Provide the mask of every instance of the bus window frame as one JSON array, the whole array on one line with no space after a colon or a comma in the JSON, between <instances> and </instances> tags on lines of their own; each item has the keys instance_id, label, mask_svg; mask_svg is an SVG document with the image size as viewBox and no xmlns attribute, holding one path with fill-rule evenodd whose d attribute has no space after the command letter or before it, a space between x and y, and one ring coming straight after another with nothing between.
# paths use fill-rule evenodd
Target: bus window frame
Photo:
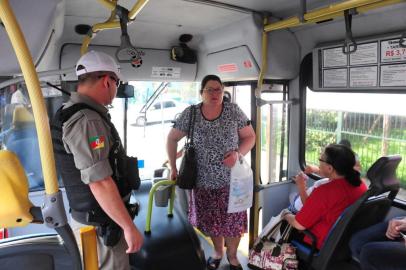
<instances>
[{"instance_id":1,"label":"bus window frame","mask_svg":"<svg viewBox=\"0 0 406 270\"><path fill-rule=\"evenodd\" d=\"M302 170L304 170L306 165L305 155L306 129L306 88L309 88L311 91L319 93L352 93L375 94L406 94L406 88L404 89L395 88L375 89L366 90L353 88L354 89L347 89L315 90L313 88L313 52L310 52L303 58L300 65L299 78L299 104L300 108L299 141L299 164ZM316 179L321 179L319 175L312 174L312 177Z\"/></svg>"}]
</instances>

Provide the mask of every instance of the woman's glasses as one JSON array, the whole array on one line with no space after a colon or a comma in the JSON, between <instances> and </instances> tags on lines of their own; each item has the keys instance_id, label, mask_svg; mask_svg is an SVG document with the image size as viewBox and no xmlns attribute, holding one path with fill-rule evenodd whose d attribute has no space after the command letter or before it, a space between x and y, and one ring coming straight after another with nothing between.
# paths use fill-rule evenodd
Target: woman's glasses
<instances>
[{"instance_id":1,"label":"woman's glasses","mask_svg":"<svg viewBox=\"0 0 406 270\"><path fill-rule=\"evenodd\" d=\"M210 94L214 93L218 94L223 92L223 89L221 88L215 88L207 87L203 89Z\"/></svg>"},{"instance_id":2,"label":"woman's glasses","mask_svg":"<svg viewBox=\"0 0 406 270\"><path fill-rule=\"evenodd\" d=\"M331 164L330 165L332 164L326 160L325 160L321 158L317 159L321 162L323 162L327 164Z\"/></svg>"}]
</instances>

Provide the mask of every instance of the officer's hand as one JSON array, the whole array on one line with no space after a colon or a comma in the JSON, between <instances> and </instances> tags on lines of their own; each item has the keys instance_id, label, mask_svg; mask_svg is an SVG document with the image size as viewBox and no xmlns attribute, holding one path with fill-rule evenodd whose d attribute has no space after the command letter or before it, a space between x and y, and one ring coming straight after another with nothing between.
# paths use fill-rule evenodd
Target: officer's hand
<instances>
[{"instance_id":1,"label":"officer's hand","mask_svg":"<svg viewBox=\"0 0 406 270\"><path fill-rule=\"evenodd\" d=\"M143 243L143 237L142 235L134 225L124 231L124 237L128 247L126 251L126 253L134 253L139 251L140 250Z\"/></svg>"}]
</instances>

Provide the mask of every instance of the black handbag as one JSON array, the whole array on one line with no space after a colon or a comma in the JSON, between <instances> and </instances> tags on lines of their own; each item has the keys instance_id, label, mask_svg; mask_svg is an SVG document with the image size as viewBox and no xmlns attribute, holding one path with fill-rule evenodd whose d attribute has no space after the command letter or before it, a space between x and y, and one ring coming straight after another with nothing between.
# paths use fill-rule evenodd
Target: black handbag
<instances>
[{"instance_id":1,"label":"black handbag","mask_svg":"<svg viewBox=\"0 0 406 270\"><path fill-rule=\"evenodd\" d=\"M176 183L180 189L192 189L196 186L197 170L197 166L194 146L193 145L193 137L195 117L195 106L192 106L192 112L190 113L188 133L183 152L183 156L180 167L177 177Z\"/></svg>"}]
</instances>

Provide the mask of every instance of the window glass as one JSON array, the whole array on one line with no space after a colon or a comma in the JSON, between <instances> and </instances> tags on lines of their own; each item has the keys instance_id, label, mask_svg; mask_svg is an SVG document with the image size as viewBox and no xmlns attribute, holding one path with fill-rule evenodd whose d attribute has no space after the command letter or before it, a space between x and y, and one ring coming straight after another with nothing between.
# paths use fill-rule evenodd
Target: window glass
<instances>
[{"instance_id":1,"label":"window glass","mask_svg":"<svg viewBox=\"0 0 406 270\"><path fill-rule=\"evenodd\" d=\"M44 186L43 176L40 158L38 139L32 110L28 92L25 85L12 85L0 90L0 149L14 152L17 156L26 174L30 191L42 190Z\"/></svg>"},{"instance_id":2,"label":"window glass","mask_svg":"<svg viewBox=\"0 0 406 270\"><path fill-rule=\"evenodd\" d=\"M360 161L362 171L361 173L364 177L368 169L379 157L386 155L400 154L402 157L406 157L406 95L402 94L382 94L360 93L326 93L314 92L307 88L306 109L306 147L305 156L306 164L318 165L318 158L322 148L331 143L336 143L343 139L349 140ZM397 175L401 182L402 189L397 198L406 199L404 187L406 187L406 163L404 158L397 169Z\"/></svg>"},{"instance_id":3,"label":"window glass","mask_svg":"<svg viewBox=\"0 0 406 270\"><path fill-rule=\"evenodd\" d=\"M138 158L140 162L140 174L142 179L149 179L153 177L154 170L161 168L167 159L166 146L166 141L167 135L173 124L172 122L187 106L200 102L199 84L194 82L174 82L170 83L154 82L135 82L130 82L134 87L134 98L128 99L127 142L127 154ZM116 98L113 103L113 107L110 111L114 122L120 134L123 139L123 122L124 100ZM178 146L179 151L183 147L184 141L179 141Z\"/></svg>"},{"instance_id":4,"label":"window glass","mask_svg":"<svg viewBox=\"0 0 406 270\"><path fill-rule=\"evenodd\" d=\"M260 107L261 121L261 180L263 184L282 181L287 179L286 178L288 145L287 136L288 119L287 104L279 103L274 104L266 104ZM281 102L285 99L282 85L273 85L271 86L263 86L271 89L271 91L261 93L261 98L265 101L272 101Z\"/></svg>"}]
</instances>

